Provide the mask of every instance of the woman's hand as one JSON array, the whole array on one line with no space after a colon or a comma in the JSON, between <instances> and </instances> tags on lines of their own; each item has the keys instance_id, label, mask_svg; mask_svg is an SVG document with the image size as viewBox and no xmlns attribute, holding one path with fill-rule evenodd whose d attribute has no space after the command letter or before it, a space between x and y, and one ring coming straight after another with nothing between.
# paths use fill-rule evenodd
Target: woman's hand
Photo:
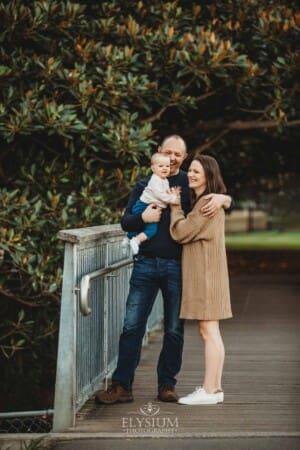
<instances>
[{"instance_id":1,"label":"woman's hand","mask_svg":"<svg viewBox=\"0 0 300 450\"><path fill-rule=\"evenodd\" d=\"M226 210L230 205L232 200L230 196L222 194L209 194L203 197L203 198L210 201L200 209L203 216L208 217L212 217L216 214L218 210L224 207Z\"/></svg>"}]
</instances>

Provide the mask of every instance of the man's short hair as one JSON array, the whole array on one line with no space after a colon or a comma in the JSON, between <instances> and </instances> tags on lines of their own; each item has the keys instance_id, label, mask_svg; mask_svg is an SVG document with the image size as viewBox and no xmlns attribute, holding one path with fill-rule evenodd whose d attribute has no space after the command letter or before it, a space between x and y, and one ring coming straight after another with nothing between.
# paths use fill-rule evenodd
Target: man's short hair
<instances>
[{"instance_id":1,"label":"man's short hair","mask_svg":"<svg viewBox=\"0 0 300 450\"><path fill-rule=\"evenodd\" d=\"M171 139L176 139L181 141L183 145L185 151L187 152L187 146L185 140L180 136L176 134L172 134L174 135L169 135L164 138L161 144L161 148L162 147L166 144L166 142Z\"/></svg>"}]
</instances>

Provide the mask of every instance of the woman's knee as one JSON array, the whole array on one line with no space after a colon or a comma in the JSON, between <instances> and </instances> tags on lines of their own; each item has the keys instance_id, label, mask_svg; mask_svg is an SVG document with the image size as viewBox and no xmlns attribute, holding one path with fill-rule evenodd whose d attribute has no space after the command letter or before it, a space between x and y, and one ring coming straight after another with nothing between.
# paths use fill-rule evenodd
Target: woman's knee
<instances>
[{"instance_id":1,"label":"woman's knee","mask_svg":"<svg viewBox=\"0 0 300 450\"><path fill-rule=\"evenodd\" d=\"M199 321L198 325L199 327L199 333L202 339L205 340L207 339L207 329L205 321Z\"/></svg>"},{"instance_id":2,"label":"woman's knee","mask_svg":"<svg viewBox=\"0 0 300 450\"><path fill-rule=\"evenodd\" d=\"M210 338L218 337L219 335L219 322L217 321L211 321L201 320L203 321L199 321L199 333L203 340L212 339Z\"/></svg>"}]
</instances>

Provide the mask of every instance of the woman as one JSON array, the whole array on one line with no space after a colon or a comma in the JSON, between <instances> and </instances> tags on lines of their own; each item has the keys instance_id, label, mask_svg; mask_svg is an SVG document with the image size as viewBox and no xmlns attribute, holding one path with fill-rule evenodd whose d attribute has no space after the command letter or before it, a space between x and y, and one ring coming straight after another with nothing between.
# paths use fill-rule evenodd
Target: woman
<instances>
[{"instance_id":1,"label":"woman","mask_svg":"<svg viewBox=\"0 0 300 450\"><path fill-rule=\"evenodd\" d=\"M193 393L179 399L179 403L191 405L208 404L216 404L224 401L224 396L221 383L225 352L219 328L219 320L233 317L230 303L229 284L225 245L224 228L225 216L223 208L212 218L204 217L200 211L207 201L202 197L211 193L225 193L226 190L217 161L212 157L205 155L200 155L193 160L188 171L189 186L192 192L192 211L185 217L180 205L180 201L176 204L171 205L171 222L170 231L173 239L183 244L182 270L183 276L183 288L180 318L198 320L200 334L204 342L205 371L203 387L197 387Z\"/></svg>"}]
</instances>

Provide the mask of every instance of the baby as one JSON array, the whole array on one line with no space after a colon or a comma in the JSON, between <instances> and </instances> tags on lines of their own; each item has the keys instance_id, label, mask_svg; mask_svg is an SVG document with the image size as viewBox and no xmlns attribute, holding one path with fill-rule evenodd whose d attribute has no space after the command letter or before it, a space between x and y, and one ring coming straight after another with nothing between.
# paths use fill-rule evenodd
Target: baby
<instances>
[{"instance_id":1,"label":"baby","mask_svg":"<svg viewBox=\"0 0 300 450\"><path fill-rule=\"evenodd\" d=\"M154 204L161 208L166 208L171 203L176 203L180 192L180 188L172 188L171 192L167 178L170 173L170 158L158 152L152 155L151 160L151 169L153 173L147 185L143 191L141 196L133 206L132 211L135 214L142 213L147 208L149 204ZM152 238L157 232L158 223L146 223L143 231L137 234L132 232L127 234L130 239L129 243L132 250L133 255L138 253L140 244L145 241ZM123 246L126 245L123 241Z\"/></svg>"}]
</instances>

